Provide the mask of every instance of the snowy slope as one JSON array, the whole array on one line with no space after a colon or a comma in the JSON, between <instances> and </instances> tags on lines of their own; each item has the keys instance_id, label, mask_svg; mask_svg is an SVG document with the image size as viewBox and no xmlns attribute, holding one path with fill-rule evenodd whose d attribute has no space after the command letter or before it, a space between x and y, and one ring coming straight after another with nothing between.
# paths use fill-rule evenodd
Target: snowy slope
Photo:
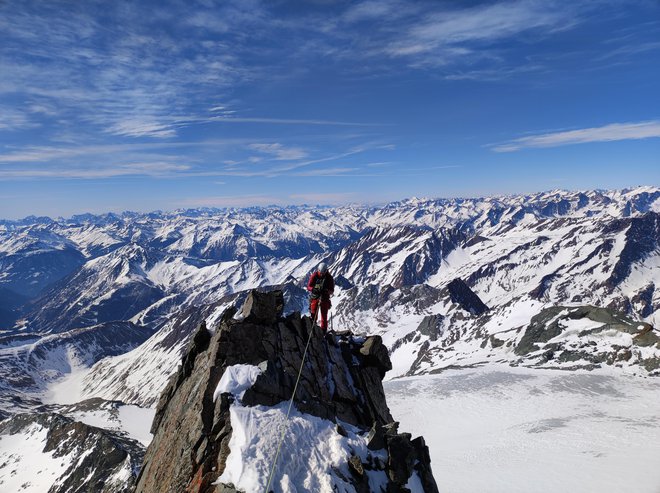
<instances>
[{"instance_id":1,"label":"snowy slope","mask_svg":"<svg viewBox=\"0 0 660 493\"><path fill-rule=\"evenodd\" d=\"M252 288L288 283L300 290L290 296L295 309L305 310L304 283L318 261L327 260L337 279L332 321L333 328L380 333L393 348L394 372L409 373L422 351L426 359L435 358L434 368L455 360L446 350L451 345L453 354L472 354L465 361L483 361L494 348L471 348L497 332L519 333L543 308L559 305L592 305L617 309L633 319L657 325L660 302L660 220L655 209L660 200L660 188L644 187L624 191L548 192L531 195L472 199L411 199L379 207L346 206L335 208L301 207L179 211L171 213L86 215L65 220L49 221L38 218L8 224L1 237L0 251L7 255L74 248L85 262L56 284L45 284L39 297L13 312L24 317L8 333L54 333L114 320L130 320L157 333L141 349L98 363L91 374L75 375L75 388L85 397L101 396L152 405L168 374L173 371L190 334L176 330L184 313L203 313L206 318ZM462 278L491 310L484 321L455 311L454 303L443 291L454 278ZM418 326L429 315L444 317L445 336L436 341L417 333ZM10 279L2 285L13 287Z\"/></svg>"},{"instance_id":2,"label":"snowy slope","mask_svg":"<svg viewBox=\"0 0 660 493\"><path fill-rule=\"evenodd\" d=\"M552 493L561 492L588 493L617 493L621 492L658 493L660 485L660 469L656 466L660 453L660 423L657 418L660 411L660 380L639 378L613 372L597 374L585 371L563 372L492 365L484 368L455 370L436 375L393 380L385 383L387 399L393 413L405 428L415 434L424 433L441 490L453 493Z\"/></svg>"},{"instance_id":3,"label":"snowy slope","mask_svg":"<svg viewBox=\"0 0 660 493\"><path fill-rule=\"evenodd\" d=\"M144 453L144 447L139 443L114 432L91 426L56 413L45 413L19 414L0 423L0 491L7 492L42 493L48 491L54 493L63 493L71 491L97 491L101 493L129 493L137 475Z\"/></svg>"}]
</instances>

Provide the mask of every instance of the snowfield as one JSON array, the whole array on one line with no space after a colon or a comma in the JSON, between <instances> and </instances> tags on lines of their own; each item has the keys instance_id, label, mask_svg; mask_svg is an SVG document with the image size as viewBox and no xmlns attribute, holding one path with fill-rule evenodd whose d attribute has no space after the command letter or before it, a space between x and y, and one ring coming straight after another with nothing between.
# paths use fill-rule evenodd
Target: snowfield
<instances>
[{"instance_id":1,"label":"snowfield","mask_svg":"<svg viewBox=\"0 0 660 493\"><path fill-rule=\"evenodd\" d=\"M430 449L433 472L441 491L448 493L554 493L564 491L574 493L658 493L660 489L660 383L657 379L626 376L611 372L567 372L491 366L475 370L448 371L440 375L399 379L384 383L388 404L394 417L401 422L401 426L415 435L423 434Z\"/></svg>"}]
</instances>

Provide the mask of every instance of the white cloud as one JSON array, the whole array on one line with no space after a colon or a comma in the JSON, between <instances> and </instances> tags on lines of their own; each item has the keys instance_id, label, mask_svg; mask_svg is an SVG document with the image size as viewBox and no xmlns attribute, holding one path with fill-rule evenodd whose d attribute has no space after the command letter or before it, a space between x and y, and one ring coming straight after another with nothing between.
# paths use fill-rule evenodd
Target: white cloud
<instances>
[{"instance_id":1,"label":"white cloud","mask_svg":"<svg viewBox=\"0 0 660 493\"><path fill-rule=\"evenodd\" d=\"M137 162L113 166L83 167L58 167L36 168L4 169L0 169L0 179L16 179L27 178L36 179L40 178L49 179L104 179L125 176L145 176L165 178L189 171L192 166L165 162Z\"/></svg>"},{"instance_id":2,"label":"white cloud","mask_svg":"<svg viewBox=\"0 0 660 493\"><path fill-rule=\"evenodd\" d=\"M31 128L39 126L38 124L30 119L26 113L5 107L0 107L0 130L11 131L22 129Z\"/></svg>"},{"instance_id":3,"label":"white cloud","mask_svg":"<svg viewBox=\"0 0 660 493\"><path fill-rule=\"evenodd\" d=\"M138 118L134 119L127 119L121 120L109 126L108 131L110 133L123 136L140 137L147 136L161 138L166 138L175 136L176 132L172 125L165 123L161 123L157 121L143 118Z\"/></svg>"},{"instance_id":4,"label":"white cloud","mask_svg":"<svg viewBox=\"0 0 660 493\"><path fill-rule=\"evenodd\" d=\"M378 2L367 0L352 6L345 12L344 18L348 23L368 20L377 22L366 42L356 37L352 38L353 43L362 48L362 54L377 55L408 59L411 66L458 66L473 67L476 60L487 61L494 66L503 66L502 53L493 51L492 45L503 40L516 40L529 33L533 33L536 37L549 35L572 27L584 21L584 12L595 7L597 2L574 2L569 5L564 2L532 0L514 0L498 2L489 2L465 7L459 1L458 8L450 8L447 3L429 3L422 9L418 4L393 0ZM471 67L472 75L477 75L475 69Z\"/></svg>"},{"instance_id":5,"label":"white cloud","mask_svg":"<svg viewBox=\"0 0 660 493\"><path fill-rule=\"evenodd\" d=\"M343 17L348 22L358 22L368 20L380 19L381 20L394 17L403 12L411 8L412 4L405 5L393 0L367 0L359 3L354 4L347 9Z\"/></svg>"},{"instance_id":6,"label":"white cloud","mask_svg":"<svg viewBox=\"0 0 660 493\"><path fill-rule=\"evenodd\" d=\"M295 176L344 176L354 172L359 171L359 168L339 167L333 167L331 168L323 168L312 170L310 170L294 173Z\"/></svg>"},{"instance_id":7,"label":"white cloud","mask_svg":"<svg viewBox=\"0 0 660 493\"><path fill-rule=\"evenodd\" d=\"M511 152L526 148L542 148L585 143L627 140L635 140L660 137L660 120L633 123L615 123L599 127L595 127L566 131L554 132L523 137L504 143L492 146L493 150L497 152Z\"/></svg>"},{"instance_id":8,"label":"white cloud","mask_svg":"<svg viewBox=\"0 0 660 493\"><path fill-rule=\"evenodd\" d=\"M225 116L221 117L212 117L203 120L209 122L238 123L257 123L274 124L297 125L312 125L345 126L365 126L370 127L387 126L387 124L376 123L354 122L314 119L273 118L251 117L242 117Z\"/></svg>"},{"instance_id":9,"label":"white cloud","mask_svg":"<svg viewBox=\"0 0 660 493\"><path fill-rule=\"evenodd\" d=\"M255 143L248 146L252 149L265 154L270 155L276 160L298 160L306 158L308 155L306 151L298 147L286 147L279 143Z\"/></svg>"}]
</instances>

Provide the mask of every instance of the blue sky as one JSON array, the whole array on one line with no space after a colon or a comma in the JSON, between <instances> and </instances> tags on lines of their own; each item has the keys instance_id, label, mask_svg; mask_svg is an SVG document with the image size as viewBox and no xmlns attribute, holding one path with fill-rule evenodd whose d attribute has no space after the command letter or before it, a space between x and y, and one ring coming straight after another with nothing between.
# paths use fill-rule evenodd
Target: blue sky
<instances>
[{"instance_id":1,"label":"blue sky","mask_svg":"<svg viewBox=\"0 0 660 493\"><path fill-rule=\"evenodd\" d=\"M287 204L379 203L409 197L476 196L557 189L614 188L660 184L660 8L656 1L555 1L527 0L492 2L460 1L213 1L0 1L0 217L16 218L31 214L55 216L86 212Z\"/></svg>"}]
</instances>

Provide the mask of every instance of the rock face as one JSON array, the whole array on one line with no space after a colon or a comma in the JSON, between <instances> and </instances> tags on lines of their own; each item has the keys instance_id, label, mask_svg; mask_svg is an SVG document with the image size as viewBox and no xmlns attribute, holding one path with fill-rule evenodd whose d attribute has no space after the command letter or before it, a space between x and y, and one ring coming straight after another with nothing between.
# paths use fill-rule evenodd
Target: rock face
<instances>
[{"instance_id":1,"label":"rock face","mask_svg":"<svg viewBox=\"0 0 660 493\"><path fill-rule=\"evenodd\" d=\"M476 294L468 286L462 279L456 278L449 283L446 288L452 302L458 305L464 310L471 313L473 315L479 316L488 311L488 308Z\"/></svg>"},{"instance_id":2,"label":"rock face","mask_svg":"<svg viewBox=\"0 0 660 493\"><path fill-rule=\"evenodd\" d=\"M443 331L443 325L445 318L440 314L435 314L431 315L428 315L423 318L417 329L417 331L423 335L428 336L431 341L435 341L442 335Z\"/></svg>"},{"instance_id":3,"label":"rock face","mask_svg":"<svg viewBox=\"0 0 660 493\"><path fill-rule=\"evenodd\" d=\"M337 440L349 437L354 445L341 460L326 464L329 477L320 490L304 484L291 484L299 491L345 491L366 492L370 491L407 492L412 484L415 491L436 492L437 488L431 470L428 450L422 437L414 439L408 433L399 433L385 401L382 379L391 366L387 350L379 336L357 337L350 334L324 335L308 318L296 313L282 318L283 298L281 290L262 294L252 290L240 314L234 307L225 312L214 335L203 324L193 339L178 371L171 379L160 400L152 427L154 439L148 449L135 493L194 492L202 493L240 491L239 487L218 481L230 462L235 463L239 449L231 449L245 430L236 431L237 421L231 419L237 409L266 410L284 403L291 398L307 341L311 330L310 342L294 402L297 416L304 421L329 424L336 429L333 435ZM256 377L240 392L220 392L224 374L246 365L255 370ZM258 454L275 456L276 443L272 443L269 450L259 449ZM286 491L285 487L275 481L272 491ZM293 459L283 452L281 460L286 463ZM262 491L265 479L258 482Z\"/></svg>"}]
</instances>

